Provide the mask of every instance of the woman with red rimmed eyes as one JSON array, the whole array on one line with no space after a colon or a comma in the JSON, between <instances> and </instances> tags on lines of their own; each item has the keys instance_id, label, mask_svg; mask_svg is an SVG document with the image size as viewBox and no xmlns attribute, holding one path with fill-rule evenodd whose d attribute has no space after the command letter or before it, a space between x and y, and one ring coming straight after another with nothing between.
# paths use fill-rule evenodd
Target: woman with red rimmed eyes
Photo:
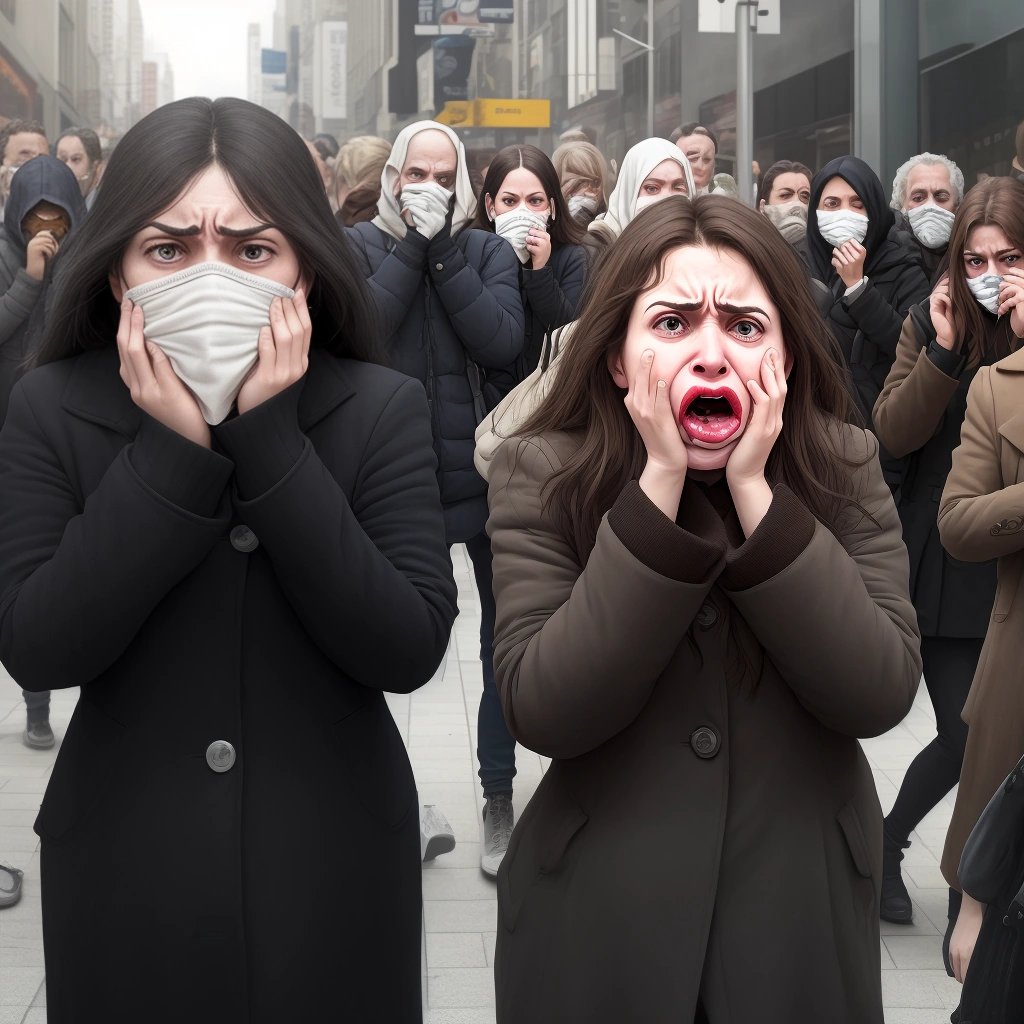
<instances>
[{"instance_id":1,"label":"woman with red rimmed eyes","mask_svg":"<svg viewBox=\"0 0 1024 1024\"><path fill-rule=\"evenodd\" d=\"M919 636L907 591L907 556L872 436L847 422L848 399L798 258L768 221L725 197L670 198L642 212L624 231L589 284L577 331L549 393L530 420L498 449L489 476L496 607L495 672L509 729L519 742L553 761L517 826L498 876L499 915L495 964L498 1024L555 1020L597 1022L706 1022L818 1020L882 1024L877 904L881 877L881 813L869 767L856 739L891 729L909 710L920 674Z\"/></svg>"}]
</instances>

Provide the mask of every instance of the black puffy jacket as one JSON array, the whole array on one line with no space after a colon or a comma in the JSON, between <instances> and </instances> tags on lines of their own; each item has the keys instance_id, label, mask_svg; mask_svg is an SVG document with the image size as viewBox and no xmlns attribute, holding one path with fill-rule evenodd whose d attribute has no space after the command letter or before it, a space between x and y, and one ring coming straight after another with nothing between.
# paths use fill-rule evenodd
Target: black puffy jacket
<instances>
[{"instance_id":1,"label":"black puffy jacket","mask_svg":"<svg viewBox=\"0 0 1024 1024\"><path fill-rule=\"evenodd\" d=\"M519 357L524 345L524 314L519 285L519 262L510 244L493 233L466 227L453 238L445 233L429 240L412 229L400 242L373 223L360 223L345 231L370 287L391 366L424 383L430 405L441 496L449 544L462 542L482 532L487 518L486 483L473 466L474 434L482 411L469 376L474 363L485 372L505 369Z\"/></svg>"}]
</instances>

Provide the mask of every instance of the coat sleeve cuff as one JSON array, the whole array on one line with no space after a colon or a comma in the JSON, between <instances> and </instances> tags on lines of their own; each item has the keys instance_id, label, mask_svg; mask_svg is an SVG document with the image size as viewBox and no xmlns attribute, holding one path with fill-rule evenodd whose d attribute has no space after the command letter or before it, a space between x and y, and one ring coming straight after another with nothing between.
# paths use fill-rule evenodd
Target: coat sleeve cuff
<instances>
[{"instance_id":1,"label":"coat sleeve cuff","mask_svg":"<svg viewBox=\"0 0 1024 1024\"><path fill-rule=\"evenodd\" d=\"M143 412L139 433L127 451L130 464L140 479L155 492L172 504L200 517L213 519L232 472L232 465L228 458L189 440Z\"/></svg>"},{"instance_id":2,"label":"coat sleeve cuff","mask_svg":"<svg viewBox=\"0 0 1024 1024\"><path fill-rule=\"evenodd\" d=\"M461 250L448 235L432 239L427 255L427 264L430 275L435 284L443 284L457 274L465 264L465 260Z\"/></svg>"},{"instance_id":3,"label":"coat sleeve cuff","mask_svg":"<svg viewBox=\"0 0 1024 1024\"><path fill-rule=\"evenodd\" d=\"M958 351L946 349L933 340L928 346L926 350L928 360L941 372L953 380L958 380L962 374L966 363L966 355Z\"/></svg>"},{"instance_id":4,"label":"coat sleeve cuff","mask_svg":"<svg viewBox=\"0 0 1024 1024\"><path fill-rule=\"evenodd\" d=\"M618 538L631 554L653 571L665 577L688 584L699 584L709 580L716 565L721 562L724 549L681 528L653 504L636 481L631 481L620 494L608 515L609 524Z\"/></svg>"},{"instance_id":5,"label":"coat sleeve cuff","mask_svg":"<svg viewBox=\"0 0 1024 1024\"><path fill-rule=\"evenodd\" d=\"M215 438L235 464L235 484L242 500L251 500L267 492L285 477L301 456L304 446L304 439L298 423L298 405L305 377L285 390L243 414L234 417L213 428Z\"/></svg>"},{"instance_id":6,"label":"coat sleeve cuff","mask_svg":"<svg viewBox=\"0 0 1024 1024\"><path fill-rule=\"evenodd\" d=\"M398 258L411 269L422 270L425 261L429 240L414 229L410 227L404 239L398 242L395 248L395 252Z\"/></svg>"},{"instance_id":7,"label":"coat sleeve cuff","mask_svg":"<svg viewBox=\"0 0 1024 1024\"><path fill-rule=\"evenodd\" d=\"M780 484L773 489L773 499L768 511L752 535L739 547L727 555L721 579L722 586L731 591L747 590L770 579L794 562L810 543L814 533L816 521L809 509L784 485Z\"/></svg>"}]
</instances>

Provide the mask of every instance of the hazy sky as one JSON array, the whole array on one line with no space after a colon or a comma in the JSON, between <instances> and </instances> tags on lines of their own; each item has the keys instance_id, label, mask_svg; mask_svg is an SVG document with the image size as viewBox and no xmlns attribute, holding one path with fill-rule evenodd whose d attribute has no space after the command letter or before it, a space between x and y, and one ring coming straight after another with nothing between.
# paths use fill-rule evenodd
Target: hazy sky
<instances>
[{"instance_id":1,"label":"hazy sky","mask_svg":"<svg viewBox=\"0 0 1024 1024\"><path fill-rule=\"evenodd\" d=\"M216 96L232 95L245 98L247 86L247 27L250 22L261 22L263 26L262 46L272 47L272 17L276 0L140 0L145 34L157 52L167 51L174 72L176 99L194 95Z\"/></svg>"}]
</instances>

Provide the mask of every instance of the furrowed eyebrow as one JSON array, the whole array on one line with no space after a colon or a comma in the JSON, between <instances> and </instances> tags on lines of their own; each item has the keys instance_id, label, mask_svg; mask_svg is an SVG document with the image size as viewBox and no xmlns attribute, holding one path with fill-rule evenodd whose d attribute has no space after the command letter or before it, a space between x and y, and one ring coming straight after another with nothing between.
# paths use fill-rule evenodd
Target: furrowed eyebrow
<instances>
[{"instance_id":1,"label":"furrowed eyebrow","mask_svg":"<svg viewBox=\"0 0 1024 1024\"><path fill-rule=\"evenodd\" d=\"M276 230L276 226L269 223L263 223L249 228L238 228L236 229L218 226L216 230L218 234L229 237L244 238L260 234L268 230Z\"/></svg>"},{"instance_id":2,"label":"furrowed eyebrow","mask_svg":"<svg viewBox=\"0 0 1024 1024\"><path fill-rule=\"evenodd\" d=\"M770 318L766 312L757 306L739 306L723 302L716 302L717 308L732 315L743 315L753 313L758 313L771 323ZM677 312L686 312L697 311L703 308L704 302L690 302L680 303L660 300L653 303L646 308L645 312L657 306L663 306Z\"/></svg>"},{"instance_id":3,"label":"furrowed eyebrow","mask_svg":"<svg viewBox=\"0 0 1024 1024\"><path fill-rule=\"evenodd\" d=\"M155 228L166 234L175 237L189 237L198 235L201 230L200 226L194 225L183 228L175 227L163 224L159 222L151 222L145 226Z\"/></svg>"}]
</instances>

